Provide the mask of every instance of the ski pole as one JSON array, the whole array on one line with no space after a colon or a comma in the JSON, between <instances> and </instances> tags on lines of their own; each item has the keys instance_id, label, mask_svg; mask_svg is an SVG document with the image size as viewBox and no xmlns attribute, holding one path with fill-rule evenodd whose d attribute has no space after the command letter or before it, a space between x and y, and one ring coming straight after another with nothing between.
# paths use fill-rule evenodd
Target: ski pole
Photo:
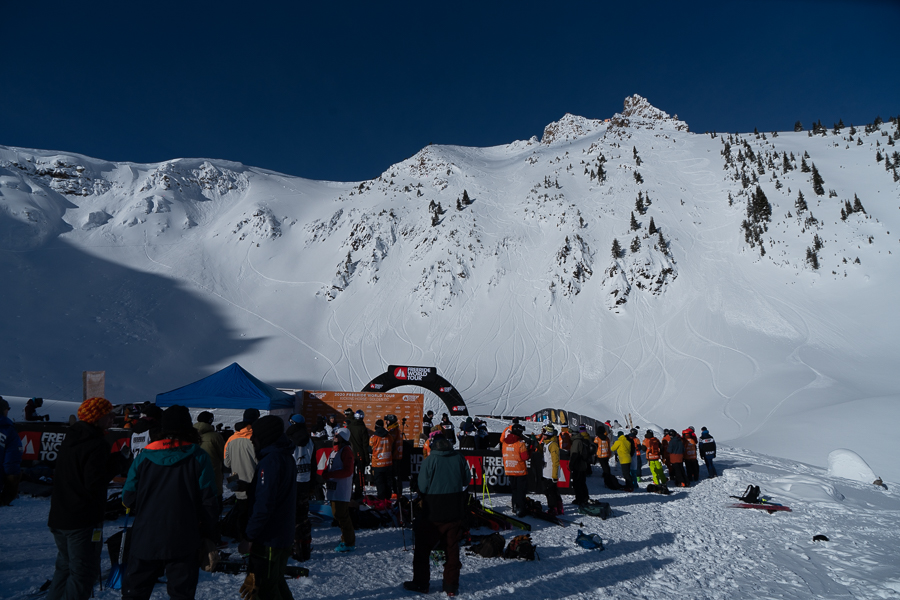
<instances>
[{"instance_id":1,"label":"ski pole","mask_svg":"<svg viewBox=\"0 0 900 600\"><path fill-rule=\"evenodd\" d=\"M566 523L577 525L581 527L585 526L583 522L580 522L563 518L562 516L556 515L557 519Z\"/></svg>"}]
</instances>

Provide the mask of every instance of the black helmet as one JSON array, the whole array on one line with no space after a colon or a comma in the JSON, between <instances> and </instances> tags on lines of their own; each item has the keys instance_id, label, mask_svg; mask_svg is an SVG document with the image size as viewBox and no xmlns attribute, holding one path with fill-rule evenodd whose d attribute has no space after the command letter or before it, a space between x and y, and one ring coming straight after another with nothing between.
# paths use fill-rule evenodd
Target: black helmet
<instances>
[{"instance_id":1,"label":"black helmet","mask_svg":"<svg viewBox=\"0 0 900 600\"><path fill-rule=\"evenodd\" d=\"M389 424L393 424L397 422L398 420L397 416L392 414L387 414L389 415L385 415L384 419L385 423Z\"/></svg>"}]
</instances>

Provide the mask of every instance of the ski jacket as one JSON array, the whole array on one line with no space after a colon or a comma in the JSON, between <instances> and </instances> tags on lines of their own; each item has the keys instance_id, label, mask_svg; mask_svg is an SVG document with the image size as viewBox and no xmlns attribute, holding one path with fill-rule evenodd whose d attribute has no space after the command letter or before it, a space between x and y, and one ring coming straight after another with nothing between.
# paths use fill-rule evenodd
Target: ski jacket
<instances>
[{"instance_id":1,"label":"ski jacket","mask_svg":"<svg viewBox=\"0 0 900 600\"><path fill-rule=\"evenodd\" d=\"M20 437L16 428L12 420L4 416L0 416L0 477L5 477L7 475L16 475L20 474L21 470L22 446Z\"/></svg>"},{"instance_id":2,"label":"ski jacket","mask_svg":"<svg viewBox=\"0 0 900 600\"><path fill-rule=\"evenodd\" d=\"M691 437L687 437L684 441L685 452L684 453L684 460L697 461L697 443Z\"/></svg>"},{"instance_id":3,"label":"ski jacket","mask_svg":"<svg viewBox=\"0 0 900 600\"><path fill-rule=\"evenodd\" d=\"M258 460L257 459L255 449L251 440L252 432L252 426L247 426L235 433L228 439L225 448L224 465L232 471L237 476L239 480L248 483L252 482L254 477ZM246 491L238 491L234 493L239 500L248 498Z\"/></svg>"},{"instance_id":4,"label":"ski jacket","mask_svg":"<svg viewBox=\"0 0 900 600\"><path fill-rule=\"evenodd\" d=\"M660 460L661 456L661 448L660 441L654 437L652 438L646 438L643 440L643 444L646 449L647 459L650 460Z\"/></svg>"},{"instance_id":5,"label":"ski jacket","mask_svg":"<svg viewBox=\"0 0 900 600\"><path fill-rule=\"evenodd\" d=\"M403 455L403 436L398 423L393 423L385 429L389 432L394 441L393 448L393 460L397 465L402 461Z\"/></svg>"},{"instance_id":6,"label":"ski jacket","mask_svg":"<svg viewBox=\"0 0 900 600\"><path fill-rule=\"evenodd\" d=\"M163 560L196 556L203 538L217 540L217 519L219 507L215 486L215 474L208 454L198 445L171 439L161 439L148 445L132 463L122 494L123 504L136 512L131 534L130 555L143 560Z\"/></svg>"},{"instance_id":7,"label":"ski jacket","mask_svg":"<svg viewBox=\"0 0 900 600\"><path fill-rule=\"evenodd\" d=\"M116 474L117 461L123 461L120 454L112 455L110 445L104 438L104 431L95 425L79 420L69 428L59 450L55 466L48 525L52 528L64 530L83 529L95 526L103 521L109 480Z\"/></svg>"},{"instance_id":8,"label":"ski jacket","mask_svg":"<svg viewBox=\"0 0 900 600\"><path fill-rule=\"evenodd\" d=\"M543 456L543 470L542 474L543 478L550 479L554 481L559 481L559 473L560 461L559 454L560 452L558 442L556 438L549 438L544 440L542 444Z\"/></svg>"},{"instance_id":9,"label":"ski jacket","mask_svg":"<svg viewBox=\"0 0 900 600\"><path fill-rule=\"evenodd\" d=\"M448 420L442 420L440 424L442 428L443 434L444 436L450 444L452 446L456 444L456 437L453 423Z\"/></svg>"},{"instance_id":10,"label":"ski jacket","mask_svg":"<svg viewBox=\"0 0 900 600\"><path fill-rule=\"evenodd\" d=\"M589 458L591 453L588 441L582 435L577 435L572 438L570 450L569 469L571 473L578 473L587 472L589 468Z\"/></svg>"},{"instance_id":11,"label":"ski jacket","mask_svg":"<svg viewBox=\"0 0 900 600\"><path fill-rule=\"evenodd\" d=\"M223 474L224 452L225 443L222 437L210 424L203 422L194 423L194 427L200 435L201 439L200 447L209 455L214 469L216 482L216 488L220 497L223 492Z\"/></svg>"},{"instance_id":12,"label":"ski jacket","mask_svg":"<svg viewBox=\"0 0 900 600\"><path fill-rule=\"evenodd\" d=\"M572 443L572 439L570 433L566 432L559 433L559 446L560 450L565 451L570 451Z\"/></svg>"},{"instance_id":13,"label":"ski jacket","mask_svg":"<svg viewBox=\"0 0 900 600\"><path fill-rule=\"evenodd\" d=\"M350 432L350 441L351 447L354 453L354 461L362 463L363 467L368 464L368 458L370 450L370 446L369 433L363 420L354 418L349 424L348 429Z\"/></svg>"},{"instance_id":14,"label":"ski jacket","mask_svg":"<svg viewBox=\"0 0 900 600\"><path fill-rule=\"evenodd\" d=\"M611 456L609 439L605 437L597 436L594 441L594 442L597 447L596 457L600 458L608 458Z\"/></svg>"},{"instance_id":15,"label":"ski jacket","mask_svg":"<svg viewBox=\"0 0 900 600\"><path fill-rule=\"evenodd\" d=\"M293 455L294 445L284 433L276 441L260 450L260 457L253 483L249 491L251 511L246 528L246 535L249 540L273 548L290 548L293 544L296 509L296 490L297 470Z\"/></svg>"},{"instance_id":16,"label":"ski jacket","mask_svg":"<svg viewBox=\"0 0 900 600\"><path fill-rule=\"evenodd\" d=\"M24 416L25 421L44 421L44 416L37 414L37 407L36 407L33 399L29 399L26 403L23 410Z\"/></svg>"},{"instance_id":17,"label":"ski jacket","mask_svg":"<svg viewBox=\"0 0 900 600\"><path fill-rule=\"evenodd\" d=\"M525 442L515 434L509 433L504 439L502 446L502 454L504 471L507 476L523 476L527 474L527 465L526 463L530 456Z\"/></svg>"},{"instance_id":18,"label":"ski jacket","mask_svg":"<svg viewBox=\"0 0 900 600\"><path fill-rule=\"evenodd\" d=\"M630 464L632 455L631 443L625 435L621 435L612 445L611 450L617 453L617 457L620 464Z\"/></svg>"},{"instance_id":19,"label":"ski jacket","mask_svg":"<svg viewBox=\"0 0 900 600\"><path fill-rule=\"evenodd\" d=\"M339 443L334 446L330 455L327 468L321 473L326 482L325 500L329 501L349 502L351 498L352 486L352 479L354 471L354 462L352 448L346 443Z\"/></svg>"},{"instance_id":20,"label":"ski jacket","mask_svg":"<svg viewBox=\"0 0 900 600\"><path fill-rule=\"evenodd\" d=\"M671 436L667 434L663 437L661 441L661 445L662 457L664 461L669 461L668 454L668 446Z\"/></svg>"},{"instance_id":21,"label":"ski jacket","mask_svg":"<svg viewBox=\"0 0 900 600\"><path fill-rule=\"evenodd\" d=\"M294 460L297 471L296 482L301 483L310 482L312 477L312 466L315 453L315 445L304 423L290 425L285 434L295 446L293 453Z\"/></svg>"},{"instance_id":22,"label":"ski jacket","mask_svg":"<svg viewBox=\"0 0 900 600\"><path fill-rule=\"evenodd\" d=\"M422 462L418 478L418 488L424 499L424 518L429 521L440 522L461 521L467 513L467 490L471 477L466 459L452 448L448 440L440 439L435 442L434 449L427 459Z\"/></svg>"},{"instance_id":23,"label":"ski jacket","mask_svg":"<svg viewBox=\"0 0 900 600\"><path fill-rule=\"evenodd\" d=\"M388 431L381 427L376 427L375 432L370 439L370 443L372 448L372 459L371 466L374 468L382 468L391 466L393 463L394 439Z\"/></svg>"},{"instance_id":24,"label":"ski jacket","mask_svg":"<svg viewBox=\"0 0 900 600\"><path fill-rule=\"evenodd\" d=\"M711 459L716 457L716 444L714 438L707 432L702 432L700 438L698 448L701 458L705 459L708 455Z\"/></svg>"},{"instance_id":25,"label":"ski jacket","mask_svg":"<svg viewBox=\"0 0 900 600\"><path fill-rule=\"evenodd\" d=\"M683 462L684 452L684 444L680 437L676 436L672 436L668 443L668 456L669 462L677 464Z\"/></svg>"}]
</instances>

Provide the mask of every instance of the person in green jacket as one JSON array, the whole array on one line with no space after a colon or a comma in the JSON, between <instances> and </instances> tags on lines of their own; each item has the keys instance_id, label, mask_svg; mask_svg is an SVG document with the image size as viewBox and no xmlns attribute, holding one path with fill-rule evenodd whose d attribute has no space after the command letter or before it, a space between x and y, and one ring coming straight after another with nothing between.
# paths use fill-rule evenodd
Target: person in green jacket
<instances>
[{"instance_id":1,"label":"person in green jacket","mask_svg":"<svg viewBox=\"0 0 900 600\"><path fill-rule=\"evenodd\" d=\"M631 443L622 430L617 433L618 438L611 447L611 451L616 452L625 482L625 491L632 491L633 487L630 468L632 449Z\"/></svg>"},{"instance_id":2,"label":"person in green jacket","mask_svg":"<svg viewBox=\"0 0 900 600\"><path fill-rule=\"evenodd\" d=\"M464 531L463 520L466 514L467 490L471 478L467 462L464 457L455 451L449 441L440 433L431 438L432 450L428 457L422 462L418 479L418 488L423 497L423 510L414 521L415 541L413 564L413 580L404 582L403 587L408 590L423 593L429 593L431 551L442 541L446 544L445 553L446 559L443 575L443 592L452 597L458 593L461 564L459 553L459 541Z\"/></svg>"},{"instance_id":3,"label":"person in green jacket","mask_svg":"<svg viewBox=\"0 0 900 600\"><path fill-rule=\"evenodd\" d=\"M193 425L200 435L201 441L200 446L209 456L212 463L215 474L215 480L217 493L220 499L223 495L223 474L224 452L225 442L222 436L214 429L212 425L214 418L213 412L203 411L197 417L197 422Z\"/></svg>"}]
</instances>

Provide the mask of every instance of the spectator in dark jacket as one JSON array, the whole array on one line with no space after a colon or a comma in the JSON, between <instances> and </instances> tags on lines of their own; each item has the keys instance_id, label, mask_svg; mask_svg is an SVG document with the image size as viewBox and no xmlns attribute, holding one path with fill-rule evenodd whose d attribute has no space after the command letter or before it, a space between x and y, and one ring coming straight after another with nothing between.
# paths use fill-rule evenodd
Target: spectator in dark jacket
<instances>
[{"instance_id":1,"label":"spectator in dark jacket","mask_svg":"<svg viewBox=\"0 0 900 600\"><path fill-rule=\"evenodd\" d=\"M216 431L212 425L214 418L214 414L208 411L203 411L198 416L194 428L198 431L201 440L200 444L201 448L209 455L213 466L216 478L216 486L217 494L221 500L223 493L223 474L224 452L225 442L221 434Z\"/></svg>"},{"instance_id":2,"label":"spectator in dark jacket","mask_svg":"<svg viewBox=\"0 0 900 600\"><path fill-rule=\"evenodd\" d=\"M294 600L284 577L284 572L291 554L294 541L296 506L296 488L297 470L293 455L294 445L284 433L284 424L280 416L268 415L258 419L253 426L252 440L259 458L256 474L249 492L251 512L246 531L248 541L242 542L239 547L242 554L249 553L249 572L241 591L255 588L257 600Z\"/></svg>"},{"instance_id":3,"label":"spectator in dark jacket","mask_svg":"<svg viewBox=\"0 0 900 600\"><path fill-rule=\"evenodd\" d=\"M14 424L8 417L10 406L7 401L0 396L0 506L8 505L17 497L21 468L22 447L18 432Z\"/></svg>"},{"instance_id":4,"label":"spectator in dark jacket","mask_svg":"<svg viewBox=\"0 0 900 600\"><path fill-rule=\"evenodd\" d=\"M353 493L352 497L355 499L362 499L364 493L365 479L365 470L369 463L370 448L369 437L369 433L364 421L365 416L363 410L357 410L349 422L348 429L350 432L350 442L354 455L354 460L355 474L353 484Z\"/></svg>"},{"instance_id":5,"label":"spectator in dark jacket","mask_svg":"<svg viewBox=\"0 0 900 600\"><path fill-rule=\"evenodd\" d=\"M443 591L449 595L458 594L461 563L459 556L459 540L463 531L462 521L466 513L466 491L471 477L466 460L452 448L448 440L439 434L432 438L432 450L428 457L422 462L418 479L419 490L423 497L423 514L418 515L414 524L416 534L413 562L413 580L403 583L405 589L422 593L429 593L430 569L430 553L440 542L444 542L446 561L443 574Z\"/></svg>"},{"instance_id":6,"label":"spectator in dark jacket","mask_svg":"<svg viewBox=\"0 0 900 600\"><path fill-rule=\"evenodd\" d=\"M49 421L49 415L37 415L37 409L43 406L43 398L35 397L28 400L24 408L24 417L26 421Z\"/></svg>"},{"instance_id":7,"label":"spectator in dark jacket","mask_svg":"<svg viewBox=\"0 0 900 600\"><path fill-rule=\"evenodd\" d=\"M573 504L578 505L585 504L589 499L589 494L586 481L587 476L590 465L591 449L588 440L583 436L578 434L571 436L571 440L569 464L572 490L574 494Z\"/></svg>"},{"instance_id":8,"label":"spectator in dark jacket","mask_svg":"<svg viewBox=\"0 0 900 600\"><path fill-rule=\"evenodd\" d=\"M56 462L48 523L58 549L54 575L47 596L48 600L83 600L89 598L100 571L101 537L108 484L118 466L110 453L111 446L103 437L113 420L112 405L107 399L94 397L84 401L78 409L79 420L69 428L59 450Z\"/></svg>"},{"instance_id":9,"label":"spectator in dark jacket","mask_svg":"<svg viewBox=\"0 0 900 600\"><path fill-rule=\"evenodd\" d=\"M313 476L315 453L315 446L311 437L306 428L305 418L300 414L293 414L290 419L290 425L285 433L295 446L293 455L297 471L296 484L297 491L295 516L294 543L292 551L292 557L299 562L307 561L311 556L311 523L309 517L310 500L312 496L314 483Z\"/></svg>"},{"instance_id":10,"label":"spectator in dark jacket","mask_svg":"<svg viewBox=\"0 0 900 600\"><path fill-rule=\"evenodd\" d=\"M208 454L200 448L199 433L193 428L188 408L175 405L164 410L161 421L161 439L148 444L133 462L123 489L123 503L136 513L131 539L128 563L122 594L123 600L148 600L160 571L165 570L169 597L175 599L193 600L200 570L199 553L202 539L215 540L217 536L217 517L219 510L214 470Z\"/></svg>"},{"instance_id":11,"label":"spectator in dark jacket","mask_svg":"<svg viewBox=\"0 0 900 600\"><path fill-rule=\"evenodd\" d=\"M708 472L708 477L713 478L717 477L717 472L712 460L716 457L716 442L709 432L706 427L702 427L699 441L698 450L700 456L705 462Z\"/></svg>"}]
</instances>

